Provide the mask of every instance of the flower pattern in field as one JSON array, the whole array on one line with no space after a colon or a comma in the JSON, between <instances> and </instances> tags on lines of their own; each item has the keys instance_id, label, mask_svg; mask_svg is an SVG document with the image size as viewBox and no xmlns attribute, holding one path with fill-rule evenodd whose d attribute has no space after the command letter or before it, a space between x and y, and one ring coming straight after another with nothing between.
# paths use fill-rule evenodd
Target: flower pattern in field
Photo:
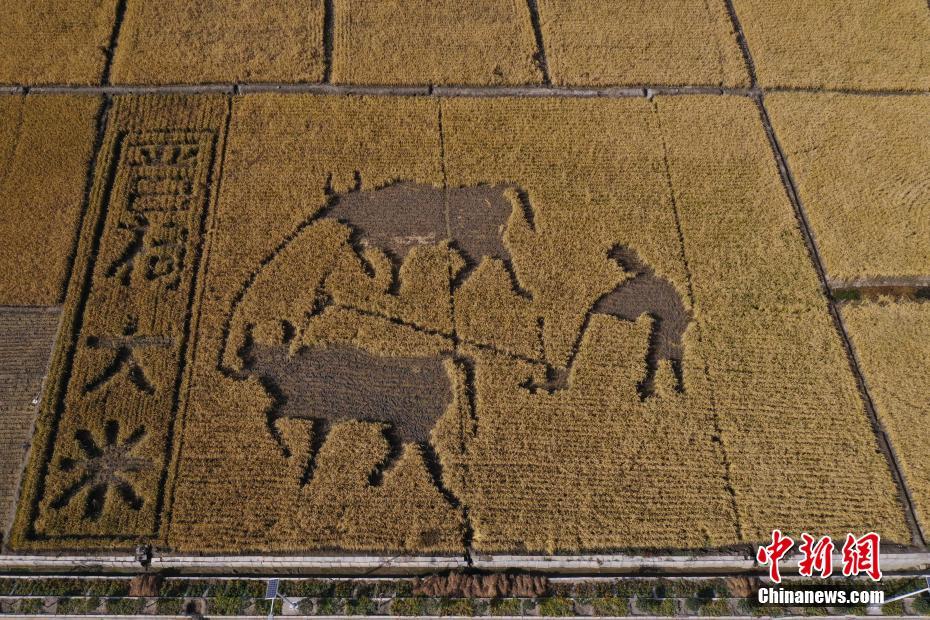
<instances>
[{"instance_id":1,"label":"flower pattern in field","mask_svg":"<svg viewBox=\"0 0 930 620\"><path fill-rule=\"evenodd\" d=\"M108 496L113 493L133 510L140 510L144 502L125 475L138 472L152 465L148 459L132 456L145 434L145 426L140 426L120 442L119 421L109 420L103 426L103 442L98 442L94 434L88 429L77 430L74 435L83 459L62 458L57 465L62 472L80 471L80 477L57 496L51 505L56 509L61 509L73 501L83 489L87 489L84 501L83 517L92 520L99 519Z\"/></svg>"}]
</instances>

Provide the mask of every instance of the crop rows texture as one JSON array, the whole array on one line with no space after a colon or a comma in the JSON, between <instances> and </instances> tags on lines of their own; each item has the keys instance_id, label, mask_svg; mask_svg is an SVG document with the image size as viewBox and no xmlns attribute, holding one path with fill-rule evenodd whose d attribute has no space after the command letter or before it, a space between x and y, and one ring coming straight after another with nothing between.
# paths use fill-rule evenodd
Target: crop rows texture
<instances>
[{"instance_id":1,"label":"crop rows texture","mask_svg":"<svg viewBox=\"0 0 930 620\"><path fill-rule=\"evenodd\" d=\"M426 552L461 551L462 519L432 484L417 448L408 448L380 486L368 485L368 475L385 457L389 448L378 425L352 422L334 427L316 458L313 480L300 486L313 432L307 421L285 419L279 427L286 445L296 447L288 458L268 431L266 410L272 403L255 376L243 381L220 369L238 368L235 349L224 359L224 324L245 284L255 277L254 294L243 299L243 314L257 325L256 340L274 342L274 334L261 325L284 319L299 327L317 300L316 284L340 256L349 267L346 229L326 220L293 233L327 202L324 190L329 174L334 192L345 192L354 186L357 169L366 188L397 178L442 186L436 103L425 99L374 99L283 96L249 96L236 101L231 125L221 198L208 251L208 265L190 397L185 418L169 542L176 548L255 549L405 549ZM330 337L337 340L341 331L358 344L371 343L397 352L438 346L382 319L337 312L320 317L335 324ZM273 273L261 269L263 260L280 257L267 266ZM420 302L416 307L428 312L432 306ZM294 241L276 251L290 235ZM382 293L379 299L400 305Z\"/></svg>"},{"instance_id":2,"label":"crop rows texture","mask_svg":"<svg viewBox=\"0 0 930 620\"><path fill-rule=\"evenodd\" d=\"M4 17L0 22L0 84L95 84L100 82L106 60L106 53L115 17L117 0L69 0L65 3L58 0L4 0L0 5L0 13Z\"/></svg>"},{"instance_id":3,"label":"crop rows texture","mask_svg":"<svg viewBox=\"0 0 930 620\"><path fill-rule=\"evenodd\" d=\"M841 88L874 90L893 89L925 90L930 88L930 13L925 0L859 0L855 2L840 0L820 0L777 2L766 0L732 0L742 25L755 65L760 85L768 87Z\"/></svg>"},{"instance_id":4,"label":"crop rows texture","mask_svg":"<svg viewBox=\"0 0 930 620\"><path fill-rule=\"evenodd\" d=\"M908 540L891 475L877 445L753 102L736 96L609 100L384 98L253 95L235 98L225 143L223 98L119 98L97 172L93 209L105 209L101 235L86 225L78 261L85 268L99 246L60 421L47 405L37 445L53 440L53 451L33 460L26 488L39 513L34 532L29 530L30 502L21 503L16 542L20 547L117 544L156 533L173 549L215 551L344 549L408 552L460 552L465 538L482 551L569 551L642 548L704 548L765 539L773 528L829 533L878 529L890 541ZM132 235L117 218L133 204L124 188L181 190L168 183L133 183L137 142L154 143L157 136L174 144L198 145L196 194L209 232L198 265L187 261L175 289L187 292L192 271L200 269L189 312L189 340L172 291L160 289L158 304L120 259ZM380 364L440 359L449 394L424 444L388 442L378 407L336 420L325 437L313 417L330 409L331 402L314 402L298 413L258 371L265 350L298 362L305 355L357 356L366 367L321 368L337 389ZM652 393L639 391L654 358L649 345L658 319L647 314L625 321L598 310L597 299L643 279L610 258L618 243L633 250L689 317L683 340L682 386L676 385L675 355L657 359ZM401 220L404 202L364 231L327 216L329 209L400 187L445 196L445 229L433 235L391 233L388 243L415 244L393 273L391 256L376 243L378 228ZM465 244L442 240L456 226L454 197L499 187L513 207L500 233L512 266L479 255L467 273ZM84 488L68 503L56 498L80 469L90 428L95 444L116 445L135 495L107 492L100 507ZM149 339L131 351L155 392L139 396L140 378L124 365L105 373L129 338L166 334L171 344ZM180 386L173 406L163 405L160 378L173 370ZM547 366L571 368L562 389L547 388ZM124 328L128 311L139 315L134 333L103 340L100 336ZM170 456L162 504L157 503L160 473ZM202 135L215 135L212 165ZM412 223L431 217L426 201ZM54 377L70 362L59 352ZM669 317L666 299L652 313ZM191 226L191 250L202 241ZM81 301L69 291L69 312ZM127 536L113 541L115 525Z\"/></svg>"},{"instance_id":5,"label":"crop rows texture","mask_svg":"<svg viewBox=\"0 0 930 620\"><path fill-rule=\"evenodd\" d=\"M37 402L54 343L59 321L59 311L47 309L5 308L0 311L0 532L5 533L10 524L30 436L38 407Z\"/></svg>"},{"instance_id":6,"label":"crop rows texture","mask_svg":"<svg viewBox=\"0 0 930 620\"><path fill-rule=\"evenodd\" d=\"M570 419L575 429L583 413L621 412L616 424L582 423L605 439L613 425L618 436L604 444L611 451L635 435L644 464L626 465L636 478L615 495L624 514L602 519L605 504L575 496L565 507L577 516L586 512L577 506L591 506L590 520L603 523L603 539L578 540L599 532L588 520L566 546L663 545L701 531L713 545L734 536L719 494L707 485L696 495L692 473L707 472L697 459L707 438L729 464L727 477L735 495L738 527L744 540L759 540L780 523L789 529L855 530L879 521L893 538L906 536L886 465L879 454L794 217L773 165L771 153L751 102L738 97L660 98L653 113L641 102L618 102L615 106L504 101L452 101L444 106L449 184L471 182L489 170L529 187L559 237L557 258L541 257L534 264L545 266L548 286L562 294L560 319L544 312L554 359L563 353L581 313L571 307L595 281L597 246L611 239L627 239L646 260L692 296L696 320L687 334L688 399L702 397L704 403L674 403L665 413L637 422L651 407L620 400L571 405L560 415L550 404L529 419L550 427ZM542 429L505 441L479 431L470 466L477 498L469 503L478 541L490 547L504 546L525 532L546 528L550 539L530 538L530 546L563 547L557 536L571 532L562 524L582 521L555 513L551 521L540 515L518 520L527 509L516 497L538 506L558 492L524 495L537 469L531 465L525 478L500 482L499 468L485 466L494 452L511 451L505 463L539 463L542 453L556 475L565 471L553 451L574 449L576 441ZM569 473L558 491L591 497L595 490ZM833 439L850 448L845 466L818 449ZM863 484L884 490L861 509L853 501ZM671 201L678 210L683 244L675 241ZM596 365L610 378L623 363L617 360ZM511 404L499 424L509 431L514 428ZM588 398L612 394L605 381ZM689 514L688 527L679 519L661 520L667 514ZM574 457L596 470L605 461ZM609 485L625 478L608 469ZM713 515L712 526L700 522L700 515ZM635 530L638 523L650 523L642 534ZM529 438L550 441L532 446ZM688 436L689 427L705 432ZM621 533L610 524L625 523ZM541 287L542 306L549 298Z\"/></svg>"},{"instance_id":7,"label":"crop rows texture","mask_svg":"<svg viewBox=\"0 0 930 620\"><path fill-rule=\"evenodd\" d=\"M63 297L69 257L73 251L83 199L87 170L95 134L95 117L101 101L93 97L71 96L50 96L38 98L11 96L0 98L0 231L0 305L52 305L60 303Z\"/></svg>"},{"instance_id":8,"label":"crop rows texture","mask_svg":"<svg viewBox=\"0 0 930 620\"><path fill-rule=\"evenodd\" d=\"M927 447L930 443L930 433L927 422L928 412L926 380L930 373L930 357L926 345L930 337L930 303L877 303L847 304L842 307L843 320L850 334L880 419L888 433L909 487L919 521L924 531L930 530L930 461L927 454Z\"/></svg>"},{"instance_id":9,"label":"crop rows texture","mask_svg":"<svg viewBox=\"0 0 930 620\"><path fill-rule=\"evenodd\" d=\"M324 0L277 0L273 2L253 0L134 0L128 3L116 51L112 73L114 82L136 84L161 84L231 82L318 82L322 80L324 68L323 38Z\"/></svg>"},{"instance_id":10,"label":"crop rows texture","mask_svg":"<svg viewBox=\"0 0 930 620\"><path fill-rule=\"evenodd\" d=\"M711 0L702 3L685 0L666 2L635 1L571 2L564 0L538 0L540 19L552 82L562 85L664 84L669 85L697 84L735 87L748 86L748 74L723 0Z\"/></svg>"},{"instance_id":11,"label":"crop rows texture","mask_svg":"<svg viewBox=\"0 0 930 620\"><path fill-rule=\"evenodd\" d=\"M338 83L363 84L510 84L541 83L542 74L534 59L536 44L526 0L477 0L470 2L451 0L414 0L374 2L363 0L335 0L334 5L333 80Z\"/></svg>"},{"instance_id":12,"label":"crop rows texture","mask_svg":"<svg viewBox=\"0 0 930 620\"><path fill-rule=\"evenodd\" d=\"M766 102L775 130L785 150L829 276L837 280L854 280L858 278L918 277L930 275L930 135L926 122L930 115L930 98L919 96L885 97L784 93L766 96Z\"/></svg>"},{"instance_id":13,"label":"crop rows texture","mask_svg":"<svg viewBox=\"0 0 930 620\"><path fill-rule=\"evenodd\" d=\"M677 192L683 231L697 299L708 360L724 442L731 459L731 480L739 508L744 539L761 540L782 522L795 524L789 528L836 533L878 528L890 540L906 541L908 537L886 462L878 450L840 340L829 315L795 217L775 169L755 108L744 98L660 99L669 149L672 182ZM861 504L864 488L877 491ZM839 454L824 447L834 445Z\"/></svg>"}]
</instances>

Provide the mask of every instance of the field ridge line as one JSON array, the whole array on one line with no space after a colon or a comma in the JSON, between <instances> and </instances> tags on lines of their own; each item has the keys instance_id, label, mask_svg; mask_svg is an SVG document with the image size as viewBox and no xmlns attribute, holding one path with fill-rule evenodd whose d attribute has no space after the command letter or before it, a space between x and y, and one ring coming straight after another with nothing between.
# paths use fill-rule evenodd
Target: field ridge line
<instances>
[{"instance_id":1,"label":"field ridge line","mask_svg":"<svg viewBox=\"0 0 930 620\"><path fill-rule=\"evenodd\" d=\"M127 0L118 0L114 12L114 21L107 48L104 51L105 57L105 61L101 76L101 84L106 85L110 85L110 77L120 34L125 15Z\"/></svg>"},{"instance_id":2,"label":"field ridge line","mask_svg":"<svg viewBox=\"0 0 930 620\"><path fill-rule=\"evenodd\" d=\"M577 85L557 86L549 84L507 85L445 85L337 84L318 82L214 82L216 83L72 85L68 84L0 85L0 96L63 94L88 95L193 94L210 94L290 93L314 95L428 96L433 95L448 97L536 97L579 98L588 97L617 98L689 95L743 96L753 97L765 93L841 94L872 97L930 96L930 90L871 90L835 88L781 87L729 87L707 84L621 84L599 87Z\"/></svg>"},{"instance_id":3,"label":"field ridge line","mask_svg":"<svg viewBox=\"0 0 930 620\"><path fill-rule=\"evenodd\" d=\"M322 81L324 83L331 83L332 77L333 60L335 17L335 0L324 0L323 29L322 33L323 61L324 63Z\"/></svg>"},{"instance_id":4,"label":"field ridge line","mask_svg":"<svg viewBox=\"0 0 930 620\"><path fill-rule=\"evenodd\" d=\"M305 555L165 555L156 553L148 569L152 571L168 570L183 576L267 576L291 574L302 577L334 577L411 576L469 568L461 556ZM672 577L737 576L765 572L750 554L684 555L647 556L630 554L553 555L500 555L475 553L473 568L489 570L517 569L562 578L589 576L655 576ZM0 574L7 572L25 573L136 574L143 570L134 555L61 555L0 555ZM905 552L901 553L882 553L881 562L887 574L923 573L930 567L930 552ZM783 572L794 575L801 557L796 554L783 561Z\"/></svg>"},{"instance_id":5,"label":"field ridge line","mask_svg":"<svg viewBox=\"0 0 930 620\"><path fill-rule=\"evenodd\" d=\"M85 180L80 209L73 235L73 239L66 263L57 305L45 308L48 312L53 308L59 315L58 325L39 393L42 397L46 396L55 367L54 362L59 342L65 335L67 324L65 319L66 311L67 293L78 258L78 252L87 214L91 208L92 195L98 159L103 145L109 118L111 102L109 97L101 97L95 120L95 134L89 157L86 164ZM26 473L33 457L32 452L36 446L36 429L42 415L44 405L41 400L36 409L29 435L31 439L19 471L19 484L14 496L14 510L6 528L2 531L3 541L2 549L7 550L16 521L16 513L19 509L19 502L22 497ZM29 307L38 310L40 307Z\"/></svg>"},{"instance_id":6,"label":"field ridge line","mask_svg":"<svg viewBox=\"0 0 930 620\"><path fill-rule=\"evenodd\" d=\"M756 92L752 97L756 103L762 124L774 156L784 188L792 206L820 284L835 329L839 336L863 402L864 408L879 447L884 455L894 482L905 520L913 542L926 547L927 541L916 514L915 505L895 451L879 418L864 375L862 371L850 336L845 327L830 285L830 281L793 174L789 166L787 157L773 127L764 101L765 93L758 85L754 61L740 21L732 0L724 0L735 30L750 75L751 85Z\"/></svg>"},{"instance_id":7,"label":"field ridge line","mask_svg":"<svg viewBox=\"0 0 930 620\"><path fill-rule=\"evenodd\" d=\"M537 0L527 0L527 6L536 45L537 51L534 57L543 76L543 83L547 85L551 85L551 78L548 63Z\"/></svg>"},{"instance_id":8,"label":"field ridge line","mask_svg":"<svg viewBox=\"0 0 930 620\"><path fill-rule=\"evenodd\" d=\"M755 89L758 84L757 75L754 61L751 55L748 44L741 22L733 4L733 0L724 0L725 6L733 27L738 46L739 46L750 81L750 86Z\"/></svg>"}]
</instances>

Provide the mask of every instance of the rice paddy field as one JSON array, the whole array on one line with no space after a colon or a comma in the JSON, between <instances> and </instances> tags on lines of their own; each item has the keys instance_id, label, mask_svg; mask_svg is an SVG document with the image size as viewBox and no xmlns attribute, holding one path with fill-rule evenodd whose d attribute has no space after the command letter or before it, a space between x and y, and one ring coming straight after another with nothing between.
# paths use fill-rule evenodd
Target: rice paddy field
<instances>
[{"instance_id":1,"label":"rice paddy field","mask_svg":"<svg viewBox=\"0 0 930 620\"><path fill-rule=\"evenodd\" d=\"M538 0L311 2L76 0L63 9L51 2L0 2L0 176L0 526L4 553L106 552L148 543L165 552L448 555L741 552L768 539L774 528L794 536L879 532L886 550L925 550L930 513L928 372L930 365L930 7L922 0L867 2Z\"/></svg>"}]
</instances>

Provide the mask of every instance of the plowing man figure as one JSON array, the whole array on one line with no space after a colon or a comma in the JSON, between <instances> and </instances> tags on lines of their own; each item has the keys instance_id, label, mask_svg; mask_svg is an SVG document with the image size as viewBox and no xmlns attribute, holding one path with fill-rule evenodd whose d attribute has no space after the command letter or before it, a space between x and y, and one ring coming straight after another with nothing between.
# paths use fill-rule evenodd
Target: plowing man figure
<instances>
[{"instance_id":1,"label":"plowing man figure","mask_svg":"<svg viewBox=\"0 0 930 620\"><path fill-rule=\"evenodd\" d=\"M600 297L593 306L579 333L571 358L565 368L551 368L547 370L547 380L540 384L529 382L524 385L531 391L542 389L552 392L568 387L568 375L589 322L590 315L603 314L627 321L635 321L642 315L649 315L653 321L648 345L645 375L637 385L638 393L642 401L654 394L656 371L663 360L668 361L675 377L675 389L680 393L684 392L683 357L684 353L683 336L691 319L691 314L685 307L677 290L669 280L659 276L630 248L617 244L608 253L608 257L616 262L630 276L611 291Z\"/></svg>"}]
</instances>

